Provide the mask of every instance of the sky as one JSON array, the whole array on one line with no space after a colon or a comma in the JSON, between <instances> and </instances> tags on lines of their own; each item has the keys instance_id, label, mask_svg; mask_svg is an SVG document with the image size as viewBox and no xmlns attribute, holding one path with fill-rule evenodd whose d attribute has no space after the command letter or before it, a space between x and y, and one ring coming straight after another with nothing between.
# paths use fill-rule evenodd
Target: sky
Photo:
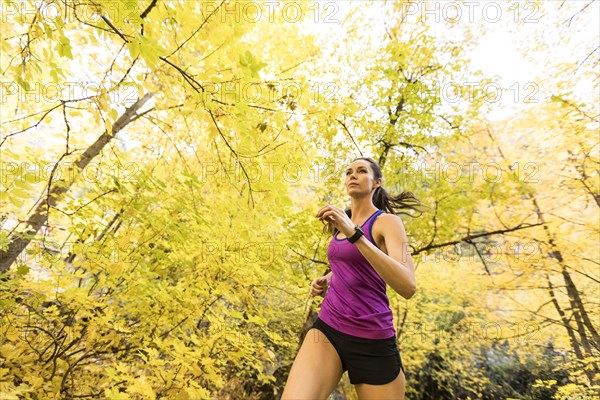
<instances>
[{"instance_id":1,"label":"sky","mask_svg":"<svg viewBox=\"0 0 600 400\"><path fill-rule=\"evenodd\" d=\"M535 106L549 97L551 93L546 88L548 64L557 64L564 60L582 60L600 41L600 2L596 1L592 3L586 0L549 0L543 6L533 1L470 1L462 2L441 0L424 2L418 0L402 7L402 18L408 22L414 22L420 17L428 24L432 33L442 36L453 35L456 29L463 27L473 28L476 33L478 44L475 50L463 56L471 58L471 69L483 71L484 75L499 77L494 82L509 91L500 93L496 101L494 86L490 86L490 102L493 106L486 118L491 121L509 118L523 106ZM343 32L343 23L348 13L355 12L367 13L371 25L364 28L377 38L384 34L384 14L375 8L360 7L362 1L320 1L321 17L328 11L329 20L338 20L342 23L326 23L322 17L318 23L313 23L313 17L306 22L306 28L313 31L324 39L322 44L326 45ZM573 88L583 98L589 98L590 91L596 90L584 79L573 77ZM544 38L545 42L537 52L530 50L538 45L531 40L535 33ZM577 13L586 6L585 12ZM597 57L597 51L592 57Z\"/></svg>"},{"instance_id":2,"label":"sky","mask_svg":"<svg viewBox=\"0 0 600 400\"><path fill-rule=\"evenodd\" d=\"M582 50L599 41L600 1L593 2L584 13L576 14L589 1L569 1L549 0L554 4L563 4L563 11L567 15L578 15L574 19L553 27L551 21L556 21L557 7L542 8L530 1L513 2L510 7L505 0L501 7L499 1L474 1L460 2L444 1L415 1L402 8L402 17L410 22L420 17L430 26L432 32L439 35L452 34L448 27L472 26L478 30L478 47L470 55L472 68L482 70L486 76L499 76L499 86L511 88L508 92L504 92L487 117L490 121L509 118L528 99L532 105L550 95L544 89L544 71L549 59L557 60L582 58ZM324 46L334 46L345 28L344 22L349 13L355 12L368 13L369 26L364 27L374 38L385 34L384 13L375 7L360 7L363 1L357 0L352 1L310 0L309 14L299 28L312 32L320 37ZM523 50L532 44L527 39L536 31L542 31L547 35L548 43L554 43L550 54L540 54L536 57L524 57ZM586 97L587 92L594 89L583 79L573 81L573 87ZM577 45L567 47L561 45L560 30L568 31L569 40ZM34 146L47 146L37 140L40 134L36 132L30 144ZM135 144L122 141L117 145L125 151ZM339 72L333 71L320 71L322 80ZM87 75L87 71L82 71L83 76ZM63 139L57 136L57 142Z\"/></svg>"},{"instance_id":3,"label":"sky","mask_svg":"<svg viewBox=\"0 0 600 400\"><path fill-rule=\"evenodd\" d=\"M550 0L554 7L540 8L536 3L527 1L513 2L511 8L499 8L498 2L492 1L465 2L473 6L467 7L462 2L442 1L429 2L417 1L403 8L403 17L410 21L422 17L431 27L431 32L442 35L451 33L448 25L457 27L471 25L477 29L479 45L470 55L473 69L481 69L486 76L499 76L498 84L513 89L504 94L487 117L491 121L509 118L523 105L523 100L528 96L535 101L542 101L550 94L545 88L544 76L548 64L558 62L562 59L580 62L599 41L600 2ZM368 13L369 26L363 27L375 37L380 37L384 32L384 14L376 8L355 7L361 5L361 1L311 1L312 14L298 28L308 30L320 36L324 46L336 46L337 40L345 28L344 21L350 12ZM582 98L590 98L589 93L599 90L586 80L573 77L573 89L580 93ZM530 39L534 34L544 33L547 48L527 55L527 48L536 46ZM42 132L34 128L30 133L31 140L29 144L43 148L49 143L39 139L44 136ZM119 136L125 140L118 141L117 146L126 151L134 145L125 134ZM573 18L559 18L557 4L563 4L562 13ZM335 75L338 71L320 71L324 74L319 79L326 79L327 74ZM60 135L54 137L57 143L64 141L64 137ZM584 13L577 13L588 3L590 4ZM564 46L566 36L571 45ZM57 132L62 132L63 127L60 123ZM591 58L598 57L596 52Z\"/></svg>"}]
</instances>

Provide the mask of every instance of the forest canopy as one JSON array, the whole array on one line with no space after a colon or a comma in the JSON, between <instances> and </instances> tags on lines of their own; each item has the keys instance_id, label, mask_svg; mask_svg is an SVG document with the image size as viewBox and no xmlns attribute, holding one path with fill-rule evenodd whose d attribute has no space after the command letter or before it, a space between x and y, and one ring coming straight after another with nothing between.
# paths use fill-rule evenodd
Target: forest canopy
<instances>
[{"instance_id":1,"label":"forest canopy","mask_svg":"<svg viewBox=\"0 0 600 400\"><path fill-rule=\"evenodd\" d=\"M600 287L599 2L589 1L417 2L399 1L168 1L164 0L52 1L1 1L0 114L0 399L278 399L303 336L323 300L309 295L310 281L329 272L326 235L314 214L325 203L345 208L350 204L343 186L343 169L357 156L373 157L382 166L384 187L391 193L411 192L429 208L421 215L402 215L416 267L417 293L407 301L388 287L410 399L593 399L600 388ZM357 399L345 373L336 391L338 398Z\"/></svg>"}]
</instances>

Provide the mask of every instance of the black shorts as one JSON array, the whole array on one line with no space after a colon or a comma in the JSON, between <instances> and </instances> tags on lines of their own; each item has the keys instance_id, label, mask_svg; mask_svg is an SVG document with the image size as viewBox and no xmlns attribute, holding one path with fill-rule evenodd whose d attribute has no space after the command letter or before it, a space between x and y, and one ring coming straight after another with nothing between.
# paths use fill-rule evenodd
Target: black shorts
<instances>
[{"instance_id":1,"label":"black shorts","mask_svg":"<svg viewBox=\"0 0 600 400\"><path fill-rule=\"evenodd\" d=\"M368 339L346 334L331 327L318 317L312 327L320 330L333 345L341 359L343 371L347 370L351 384L365 383L375 385L382 385L392 381L399 375L400 370L404 371L395 336L384 339Z\"/></svg>"}]
</instances>

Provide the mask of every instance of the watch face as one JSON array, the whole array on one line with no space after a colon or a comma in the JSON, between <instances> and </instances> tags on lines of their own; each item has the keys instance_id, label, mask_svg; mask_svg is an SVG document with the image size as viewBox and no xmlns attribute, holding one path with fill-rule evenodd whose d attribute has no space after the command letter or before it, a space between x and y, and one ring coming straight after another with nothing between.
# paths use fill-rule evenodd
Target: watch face
<instances>
[{"instance_id":1,"label":"watch face","mask_svg":"<svg viewBox=\"0 0 600 400\"><path fill-rule=\"evenodd\" d=\"M364 235L364 231L358 226L355 226L355 233L351 236L353 237L348 238L348 241L351 243L355 243L360 237Z\"/></svg>"}]
</instances>

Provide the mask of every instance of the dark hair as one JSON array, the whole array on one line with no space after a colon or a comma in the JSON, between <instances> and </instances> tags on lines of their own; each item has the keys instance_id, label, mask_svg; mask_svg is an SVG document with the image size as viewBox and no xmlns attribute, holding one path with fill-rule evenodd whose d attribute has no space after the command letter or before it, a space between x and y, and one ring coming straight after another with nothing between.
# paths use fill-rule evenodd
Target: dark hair
<instances>
[{"instance_id":1,"label":"dark hair","mask_svg":"<svg viewBox=\"0 0 600 400\"><path fill-rule=\"evenodd\" d=\"M420 202L412 192L408 191L404 191L396 196L390 194L380 185L374 192L372 201L377 208L385 212L398 215L401 214L405 214L414 217L419 217L424 212L419 208L427 206ZM352 161L361 160L368 161L373 171L375 180L382 178L382 173L381 168L375 160L369 157L357 157ZM332 225L328 222L326 228L329 233L333 234L334 230ZM404 209L410 209L420 213L417 215L412 215L410 212L402 211ZM349 218L351 216L351 209L346 209L345 211Z\"/></svg>"}]
</instances>

